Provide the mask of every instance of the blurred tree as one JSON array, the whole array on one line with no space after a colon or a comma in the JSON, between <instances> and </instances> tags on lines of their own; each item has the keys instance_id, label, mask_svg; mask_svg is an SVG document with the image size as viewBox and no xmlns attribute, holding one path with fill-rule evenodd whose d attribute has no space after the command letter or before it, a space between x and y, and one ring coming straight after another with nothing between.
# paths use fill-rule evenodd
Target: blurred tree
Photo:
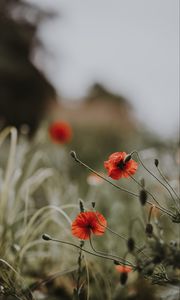
<instances>
[{"instance_id":1,"label":"blurred tree","mask_svg":"<svg viewBox=\"0 0 180 300\"><path fill-rule=\"evenodd\" d=\"M29 136L32 136L36 130L48 107L51 101L55 100L56 93L53 87L39 70L34 65L31 60L32 55L34 51L40 44L36 36L38 26L41 21L48 17L47 13L41 11L34 6L27 4L20 0L0 0L0 126L3 127L10 125L14 125L19 129L23 124L27 124L29 127Z\"/></svg>"}]
</instances>

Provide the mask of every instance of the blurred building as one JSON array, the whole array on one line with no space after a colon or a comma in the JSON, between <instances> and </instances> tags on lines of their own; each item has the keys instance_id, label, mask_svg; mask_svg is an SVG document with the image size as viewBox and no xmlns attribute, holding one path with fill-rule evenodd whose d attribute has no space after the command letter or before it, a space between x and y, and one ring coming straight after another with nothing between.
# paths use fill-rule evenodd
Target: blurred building
<instances>
[{"instance_id":1,"label":"blurred building","mask_svg":"<svg viewBox=\"0 0 180 300\"><path fill-rule=\"evenodd\" d=\"M123 97L116 95L109 91L104 87L98 84L95 84L90 91L86 98L78 101L62 101L58 104L56 104L54 111L54 118L67 121L70 123L73 128L73 139L69 147L75 150L92 166L100 165L99 163L113 151L119 151L123 149L126 150L131 149L130 140L133 144L133 137L136 137L138 124L133 114L133 110L128 101Z\"/></svg>"},{"instance_id":2,"label":"blurred building","mask_svg":"<svg viewBox=\"0 0 180 300\"><path fill-rule=\"evenodd\" d=\"M119 135L127 135L133 133L136 129L136 121L134 117L132 108L127 99L121 96L115 94L110 91L104 87L98 84L94 85L85 99L77 101L71 101L61 102L59 105L59 111L58 113L60 118L68 120L77 127L83 128L87 128L91 127L93 130L97 128L97 126L99 130L107 130L111 127L112 130L118 131Z\"/></svg>"}]
</instances>

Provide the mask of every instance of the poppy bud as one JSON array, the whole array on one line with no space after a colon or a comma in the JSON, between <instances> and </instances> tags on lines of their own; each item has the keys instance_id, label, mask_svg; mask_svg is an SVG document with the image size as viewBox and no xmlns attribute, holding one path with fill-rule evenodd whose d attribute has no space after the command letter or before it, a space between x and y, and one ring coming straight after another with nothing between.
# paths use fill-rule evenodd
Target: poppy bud
<instances>
[{"instance_id":1,"label":"poppy bud","mask_svg":"<svg viewBox=\"0 0 180 300\"><path fill-rule=\"evenodd\" d=\"M151 238L153 231L153 227L149 222L146 226L146 227L145 231L149 238L150 236Z\"/></svg>"},{"instance_id":2,"label":"poppy bud","mask_svg":"<svg viewBox=\"0 0 180 300\"><path fill-rule=\"evenodd\" d=\"M71 157L75 159L76 162L77 160L77 156L75 151L70 151L70 153Z\"/></svg>"},{"instance_id":3,"label":"poppy bud","mask_svg":"<svg viewBox=\"0 0 180 300\"><path fill-rule=\"evenodd\" d=\"M132 157L131 154L127 154L124 160L124 163L126 163L130 160L131 160Z\"/></svg>"},{"instance_id":4,"label":"poppy bud","mask_svg":"<svg viewBox=\"0 0 180 300\"><path fill-rule=\"evenodd\" d=\"M120 262L116 260L113 261L115 265L120 265Z\"/></svg>"},{"instance_id":5,"label":"poppy bud","mask_svg":"<svg viewBox=\"0 0 180 300\"><path fill-rule=\"evenodd\" d=\"M81 249L84 245L84 240L81 240L80 243L80 244Z\"/></svg>"},{"instance_id":6,"label":"poppy bud","mask_svg":"<svg viewBox=\"0 0 180 300\"><path fill-rule=\"evenodd\" d=\"M140 192L139 197L140 202L143 207L146 203L148 195L147 194L146 190L142 189Z\"/></svg>"},{"instance_id":7,"label":"poppy bud","mask_svg":"<svg viewBox=\"0 0 180 300\"><path fill-rule=\"evenodd\" d=\"M84 212L84 206L82 200L80 200L79 203L80 208L80 212Z\"/></svg>"},{"instance_id":8,"label":"poppy bud","mask_svg":"<svg viewBox=\"0 0 180 300\"><path fill-rule=\"evenodd\" d=\"M128 278L128 274L125 272L124 272L120 274L120 282L122 285L126 284Z\"/></svg>"},{"instance_id":9,"label":"poppy bud","mask_svg":"<svg viewBox=\"0 0 180 300\"><path fill-rule=\"evenodd\" d=\"M156 159L154 161L155 166L158 167L159 163L159 161L160 160Z\"/></svg>"},{"instance_id":10,"label":"poppy bud","mask_svg":"<svg viewBox=\"0 0 180 300\"><path fill-rule=\"evenodd\" d=\"M133 238L129 238L127 242L127 246L129 251L132 252L133 251L135 246L135 242Z\"/></svg>"},{"instance_id":11,"label":"poppy bud","mask_svg":"<svg viewBox=\"0 0 180 300\"><path fill-rule=\"evenodd\" d=\"M51 240L51 237L47 234L43 234L42 237L42 239L47 241Z\"/></svg>"}]
</instances>

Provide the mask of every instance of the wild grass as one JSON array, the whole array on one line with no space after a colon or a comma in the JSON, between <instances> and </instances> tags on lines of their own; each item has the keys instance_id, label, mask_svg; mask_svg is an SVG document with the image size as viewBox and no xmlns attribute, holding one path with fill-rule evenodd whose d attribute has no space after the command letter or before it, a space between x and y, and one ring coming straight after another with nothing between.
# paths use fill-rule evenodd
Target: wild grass
<instances>
[{"instance_id":1,"label":"wild grass","mask_svg":"<svg viewBox=\"0 0 180 300\"><path fill-rule=\"evenodd\" d=\"M46 135L42 129L30 144L24 135L18 136L15 128L6 128L0 135L0 158L1 162L0 177L0 299L11 299L10 296L21 300L38 299L42 296L46 299L54 299L53 291L57 290L62 299L72 299L77 279L79 250L69 246L53 243L48 243L41 238L44 232L56 238L73 243L77 243L76 239L71 236L71 223L79 212L79 201L83 202L84 207L88 210L92 210L92 202L96 202L96 209L104 215L108 221L108 228L127 238L122 239L108 230L103 237L93 239L93 244L96 250L123 256L127 250L127 240L130 236L136 239L136 245L143 246L146 242L151 243L144 230L148 220L149 208L140 204L139 200L121 192L103 181L95 186L86 182L89 171L84 173L85 188L79 187L78 174L82 174L75 164L70 166L77 169L76 179L72 182L69 171L70 159L69 153L62 147L50 146ZM83 291L80 299L98 300L105 299L129 299L129 289L134 289L142 300L139 288L139 281L137 271L130 275L127 287L119 286L119 276L116 272L113 263L83 252L82 273ZM155 234L164 242L169 245L176 240L179 248L179 224L173 223L163 212L153 213L151 221L155 229ZM158 202L172 212L174 205L166 189L140 167L135 180L140 181L142 176L145 180L147 189L156 196ZM132 179L121 181L121 187L131 189L134 193L139 193L140 187ZM173 171L177 168L176 162L171 160L171 169L168 175L176 190L178 188L177 173ZM152 165L152 157L155 153L150 150L147 158L147 150L139 154L145 158L146 163L152 171L156 171ZM87 242L85 246L88 251L92 251L91 245ZM143 281L144 289L148 289L149 283ZM128 254L127 258L131 260L132 256ZM157 289L151 286L151 292ZM160 299L153 296L149 299ZM148 249L146 255L151 255ZM173 271L171 267L169 275ZM103 171L103 167L99 168Z\"/></svg>"}]
</instances>

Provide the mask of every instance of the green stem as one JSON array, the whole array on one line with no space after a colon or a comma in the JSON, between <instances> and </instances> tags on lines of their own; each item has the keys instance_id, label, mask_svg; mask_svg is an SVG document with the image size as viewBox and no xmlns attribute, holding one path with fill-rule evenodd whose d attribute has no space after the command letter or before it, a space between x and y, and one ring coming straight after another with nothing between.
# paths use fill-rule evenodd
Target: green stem
<instances>
[{"instance_id":1,"label":"green stem","mask_svg":"<svg viewBox=\"0 0 180 300\"><path fill-rule=\"evenodd\" d=\"M113 187L117 188L117 189L127 193L136 197L139 197L139 195L133 192L123 188L117 185L110 181L105 177L100 174L84 163L79 159L74 151L71 151L71 155L75 161L89 170L101 178L105 181L112 185ZM147 201L148 204L152 206L153 205L157 208L165 213L171 217L173 217L173 215L160 206L157 206L152 203L149 201ZM155 200L157 201L156 198Z\"/></svg>"},{"instance_id":2,"label":"green stem","mask_svg":"<svg viewBox=\"0 0 180 300\"><path fill-rule=\"evenodd\" d=\"M175 203L178 209L178 203L177 205L176 200L173 196L171 192L167 186L160 180L159 179L156 175L151 172L145 165L141 159L138 152L135 149L132 153L131 151L131 155L135 154L134 153L136 154L138 159L145 170L160 183L169 193L172 199ZM148 193L150 194L156 202L157 204L157 200L155 200L155 199L152 195L153 194Z\"/></svg>"},{"instance_id":3,"label":"green stem","mask_svg":"<svg viewBox=\"0 0 180 300\"><path fill-rule=\"evenodd\" d=\"M159 173L163 179L172 191L173 193L174 191L174 193L179 200L180 200L180 197L179 196L174 189L169 183L168 181L162 172L159 168L158 166L156 167Z\"/></svg>"},{"instance_id":4,"label":"green stem","mask_svg":"<svg viewBox=\"0 0 180 300\"><path fill-rule=\"evenodd\" d=\"M89 237L90 245L91 247L94 252L98 254L103 255L107 257L113 257L114 259L115 260L122 261L122 263L124 262L124 258L118 256L113 254L109 254L109 253L97 250L95 248L93 245L92 241L91 236ZM126 264L134 267L131 262L126 261Z\"/></svg>"},{"instance_id":5,"label":"green stem","mask_svg":"<svg viewBox=\"0 0 180 300\"><path fill-rule=\"evenodd\" d=\"M78 249L81 249L81 247L75 244L70 242L66 242L66 241L53 238L49 236L48 235L48 240L51 241L64 244L71 246ZM81 250L84 252L100 258L104 258L106 259L114 262L115 259L111 257L109 257L95 253L88 250L84 248ZM127 262L126 265L129 265ZM119 262L120 264L122 263L120 262ZM134 267L135 269L135 266Z\"/></svg>"}]
</instances>

